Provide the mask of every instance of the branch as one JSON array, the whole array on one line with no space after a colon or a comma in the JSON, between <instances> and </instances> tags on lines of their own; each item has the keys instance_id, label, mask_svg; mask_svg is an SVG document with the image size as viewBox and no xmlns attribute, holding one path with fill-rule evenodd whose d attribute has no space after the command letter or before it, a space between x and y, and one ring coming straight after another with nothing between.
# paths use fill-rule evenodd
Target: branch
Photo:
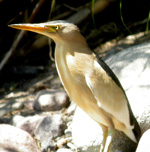
<instances>
[{"instance_id":1,"label":"branch","mask_svg":"<svg viewBox=\"0 0 150 152\"><path fill-rule=\"evenodd\" d=\"M15 51L19 43L22 39L27 31L20 31L16 39L13 43L11 47L7 53L6 54L2 61L1 60L0 67L0 71L1 71L9 59ZM38 2L33 10L31 15L29 19L29 22L32 22L37 13L45 1L46 0L39 0L39 2Z\"/></svg>"}]
</instances>

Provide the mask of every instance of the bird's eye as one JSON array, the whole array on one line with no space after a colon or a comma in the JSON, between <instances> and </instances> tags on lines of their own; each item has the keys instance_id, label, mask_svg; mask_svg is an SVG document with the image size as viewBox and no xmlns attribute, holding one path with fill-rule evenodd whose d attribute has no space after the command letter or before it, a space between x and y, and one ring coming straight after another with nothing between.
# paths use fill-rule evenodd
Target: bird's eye
<instances>
[{"instance_id":1,"label":"bird's eye","mask_svg":"<svg viewBox=\"0 0 150 152\"><path fill-rule=\"evenodd\" d=\"M59 29L59 26L57 26L59 25L55 26L55 28L58 32Z\"/></svg>"}]
</instances>

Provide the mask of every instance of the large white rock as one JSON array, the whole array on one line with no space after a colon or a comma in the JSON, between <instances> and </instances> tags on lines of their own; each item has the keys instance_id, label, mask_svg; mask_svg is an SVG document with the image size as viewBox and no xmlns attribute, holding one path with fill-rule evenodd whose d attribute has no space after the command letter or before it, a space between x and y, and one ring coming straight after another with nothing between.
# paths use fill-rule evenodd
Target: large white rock
<instances>
[{"instance_id":1,"label":"large white rock","mask_svg":"<svg viewBox=\"0 0 150 152\"><path fill-rule=\"evenodd\" d=\"M34 140L30 135L30 134L25 131L22 130L16 127L9 125L1 124L0 127L0 152L13 152L11 151L16 152L40 152L40 151L37 146Z\"/></svg>"},{"instance_id":2,"label":"large white rock","mask_svg":"<svg viewBox=\"0 0 150 152\"><path fill-rule=\"evenodd\" d=\"M125 49L118 53L109 57L106 62L118 77L126 93L130 103L132 110L138 121L141 127L142 132L145 132L150 126L150 70L150 43L145 43L140 45L135 46ZM81 110L77 109L74 116L73 123L73 139L75 144L79 148L81 152L97 152L99 148L101 142L102 137L102 133L101 129L92 119ZM110 152L131 152L135 151L136 145L127 138L123 133L116 131L111 148Z\"/></svg>"},{"instance_id":3,"label":"large white rock","mask_svg":"<svg viewBox=\"0 0 150 152\"><path fill-rule=\"evenodd\" d=\"M137 148L136 152L150 152L150 142L149 144L150 140L150 129L146 131L141 138L139 142L139 144Z\"/></svg>"},{"instance_id":4,"label":"large white rock","mask_svg":"<svg viewBox=\"0 0 150 152\"><path fill-rule=\"evenodd\" d=\"M99 146L102 141L102 131L99 125L92 119L81 109L78 106L77 108L74 115L73 122L72 133L73 141L77 147L83 151L88 152L97 152L99 150L100 146ZM92 147L92 151L91 149Z\"/></svg>"}]
</instances>

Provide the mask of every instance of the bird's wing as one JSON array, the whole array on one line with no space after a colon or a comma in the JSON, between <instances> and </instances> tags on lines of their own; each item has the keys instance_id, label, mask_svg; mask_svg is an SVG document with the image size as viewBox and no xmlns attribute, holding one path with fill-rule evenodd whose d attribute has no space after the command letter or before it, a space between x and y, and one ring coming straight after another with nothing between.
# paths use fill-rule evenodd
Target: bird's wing
<instances>
[{"instance_id":1,"label":"bird's wing","mask_svg":"<svg viewBox=\"0 0 150 152\"><path fill-rule=\"evenodd\" d=\"M110 113L116 118L120 121L126 124L128 124L128 126L132 126L133 124L133 119L135 119L132 112L125 93L118 79L113 72L107 65L104 61L97 56L96 57L94 63L94 69L97 69L94 71L99 71L90 75L86 75L86 80L88 85L95 97L99 105L100 106L106 111Z\"/></svg>"},{"instance_id":2,"label":"bird's wing","mask_svg":"<svg viewBox=\"0 0 150 152\"><path fill-rule=\"evenodd\" d=\"M124 91L120 82L114 73L104 61L103 61L97 54L95 59L107 74L107 75L111 77L112 79L118 86L119 87L121 88L123 92L124 92Z\"/></svg>"},{"instance_id":3,"label":"bird's wing","mask_svg":"<svg viewBox=\"0 0 150 152\"><path fill-rule=\"evenodd\" d=\"M133 114L127 98L124 90L121 84L116 76L106 63L97 55L96 54L94 64L94 68L96 68L96 71L100 71L97 73L92 73L95 75L86 75L86 81L88 85L91 90L97 101L99 106L103 108L103 109L111 114L117 119L127 125L127 127L134 127L133 131L135 136L136 136L137 140L140 138L141 133L140 128Z\"/></svg>"}]
</instances>

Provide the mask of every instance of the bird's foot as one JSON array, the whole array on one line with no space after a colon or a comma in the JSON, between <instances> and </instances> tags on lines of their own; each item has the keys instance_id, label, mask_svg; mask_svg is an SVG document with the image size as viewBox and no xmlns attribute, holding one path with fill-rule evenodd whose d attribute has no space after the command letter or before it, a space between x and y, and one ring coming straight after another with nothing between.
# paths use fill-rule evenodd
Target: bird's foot
<instances>
[{"instance_id":1,"label":"bird's foot","mask_svg":"<svg viewBox=\"0 0 150 152\"><path fill-rule=\"evenodd\" d=\"M109 152L110 150L111 143L112 141L112 137L114 133L114 130L107 130L107 132L104 132L103 137L103 143L102 143L100 148L100 152Z\"/></svg>"}]
</instances>

